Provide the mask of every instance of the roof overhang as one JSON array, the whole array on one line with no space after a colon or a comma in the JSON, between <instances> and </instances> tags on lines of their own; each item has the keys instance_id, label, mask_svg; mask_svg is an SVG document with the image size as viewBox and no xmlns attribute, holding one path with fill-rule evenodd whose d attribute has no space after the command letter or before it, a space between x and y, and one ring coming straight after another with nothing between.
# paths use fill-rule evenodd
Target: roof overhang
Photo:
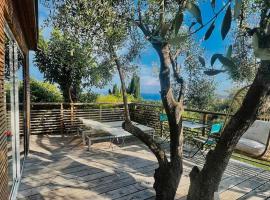
<instances>
[{"instance_id":1,"label":"roof overhang","mask_svg":"<svg viewBox=\"0 0 270 200\"><path fill-rule=\"evenodd\" d=\"M14 0L14 1L20 22L21 26L27 45L30 50L36 50L37 46L38 38L38 0Z\"/></svg>"}]
</instances>

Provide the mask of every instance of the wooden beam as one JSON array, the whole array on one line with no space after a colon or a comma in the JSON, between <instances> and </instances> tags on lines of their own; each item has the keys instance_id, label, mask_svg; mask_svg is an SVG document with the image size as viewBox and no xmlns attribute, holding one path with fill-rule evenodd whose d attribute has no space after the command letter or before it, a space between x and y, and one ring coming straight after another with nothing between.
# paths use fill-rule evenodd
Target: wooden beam
<instances>
[{"instance_id":1,"label":"wooden beam","mask_svg":"<svg viewBox=\"0 0 270 200\"><path fill-rule=\"evenodd\" d=\"M24 83L24 123L25 145L25 153L28 154L29 150L29 142L31 125L30 124L30 85L29 66L29 54L28 52L25 56L24 63L24 69L23 73Z\"/></svg>"}]
</instances>

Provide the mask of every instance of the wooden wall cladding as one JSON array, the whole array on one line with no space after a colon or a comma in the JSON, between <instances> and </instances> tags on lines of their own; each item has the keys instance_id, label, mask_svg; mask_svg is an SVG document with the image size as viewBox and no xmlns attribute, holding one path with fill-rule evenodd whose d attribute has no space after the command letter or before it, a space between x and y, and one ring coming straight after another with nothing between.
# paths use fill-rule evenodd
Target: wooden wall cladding
<instances>
[{"instance_id":1,"label":"wooden wall cladding","mask_svg":"<svg viewBox=\"0 0 270 200\"><path fill-rule=\"evenodd\" d=\"M7 163L8 165L7 156L7 144L6 137L4 133L6 129L6 118L5 113L4 92L4 57L5 51L4 47L5 42L4 25L4 10L5 2L4 0L0 0L0 200L7 200L9 195L8 192L8 170Z\"/></svg>"}]
</instances>

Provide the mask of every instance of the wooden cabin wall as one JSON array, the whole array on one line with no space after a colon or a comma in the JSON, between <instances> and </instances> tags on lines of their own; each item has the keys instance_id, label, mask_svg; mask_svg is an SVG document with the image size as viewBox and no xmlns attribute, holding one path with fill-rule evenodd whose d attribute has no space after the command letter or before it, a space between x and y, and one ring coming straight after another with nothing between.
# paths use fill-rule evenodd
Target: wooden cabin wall
<instances>
[{"instance_id":1,"label":"wooden cabin wall","mask_svg":"<svg viewBox=\"0 0 270 200\"><path fill-rule=\"evenodd\" d=\"M25 119L27 130L25 130L29 137L30 123L30 99L29 76L29 66L28 55L29 49L35 48L37 40L37 32L35 11L35 0L0 0L0 200L6 200L9 198L8 181L8 171L7 144L5 132L6 130L6 123L7 123L5 99L4 90L4 70L5 38L5 34L4 30L5 24L7 24L14 36L20 48L23 52L25 58L24 75L26 77L25 84L25 93L27 94L24 101L28 103L25 105L25 109L28 113Z\"/></svg>"},{"instance_id":2,"label":"wooden cabin wall","mask_svg":"<svg viewBox=\"0 0 270 200\"><path fill-rule=\"evenodd\" d=\"M4 101L4 55L5 51L4 46L5 39L4 28L4 12L5 2L4 0L0 0L0 199L3 200L7 200L8 198L8 181L7 152L7 146L6 137L4 133L6 128L5 104Z\"/></svg>"}]
</instances>

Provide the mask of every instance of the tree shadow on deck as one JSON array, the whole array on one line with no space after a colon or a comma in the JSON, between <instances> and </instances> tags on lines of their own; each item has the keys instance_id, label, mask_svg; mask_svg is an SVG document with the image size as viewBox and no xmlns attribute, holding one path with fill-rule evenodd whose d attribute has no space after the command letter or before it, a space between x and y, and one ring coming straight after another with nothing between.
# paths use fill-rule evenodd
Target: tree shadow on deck
<instances>
[{"instance_id":1,"label":"tree shadow on deck","mask_svg":"<svg viewBox=\"0 0 270 200\"><path fill-rule=\"evenodd\" d=\"M89 152L81 144L80 138L67 138L61 139L56 137L38 136L37 138L33 138L32 143L31 155L26 162L22 182L20 188L20 197L27 196L31 199L98 199L127 199L131 198L144 199L152 198L155 194L152 188L153 184L153 174L157 164L155 157L149 152L147 148L137 141L132 143L128 143L124 148L117 148L112 151L107 143L104 149L104 143L100 143ZM258 198L263 196L263 192L267 194L267 189L262 189L257 192L259 185L249 184L249 182L256 178L256 183L262 183L269 182L270 174L268 179L257 175L262 171L246 166L244 167L239 163L231 163L224 176L220 186L221 198L230 195L236 195L230 199L237 199L246 194L246 197L254 197ZM204 161L198 156L193 159L185 159L184 164L185 168L184 173L185 178L182 178L181 187L179 190L182 196L178 196L177 199L186 195L185 191L188 186L188 175L192 167L196 164L203 165Z\"/></svg>"},{"instance_id":2,"label":"tree shadow on deck","mask_svg":"<svg viewBox=\"0 0 270 200\"><path fill-rule=\"evenodd\" d=\"M60 145L56 148L57 144L54 140L42 137L38 137L35 141L37 146L31 150L31 154L25 164L25 169L19 191L19 198L28 197L28 199L110 199L119 198L136 193L136 195L142 195L146 197L150 197L154 195L152 188L154 168L158 167L154 158L149 159L136 156L134 152L142 151L142 149L135 146L127 147L128 156L120 149L112 150L95 149L89 152L84 149L76 147L71 148L64 145ZM51 141L52 146L47 145ZM38 145L42 150L37 149Z\"/></svg>"}]
</instances>

